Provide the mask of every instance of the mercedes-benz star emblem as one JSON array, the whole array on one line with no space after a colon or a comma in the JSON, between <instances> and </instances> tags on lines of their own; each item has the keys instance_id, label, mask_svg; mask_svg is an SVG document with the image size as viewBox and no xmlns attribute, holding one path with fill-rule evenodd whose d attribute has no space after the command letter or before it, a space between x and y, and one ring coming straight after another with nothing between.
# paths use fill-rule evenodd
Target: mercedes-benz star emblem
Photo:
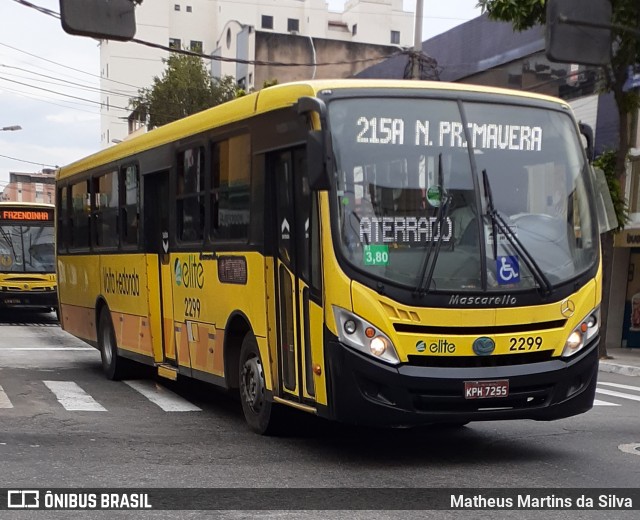
<instances>
[{"instance_id":1,"label":"mercedes-benz star emblem","mask_svg":"<svg viewBox=\"0 0 640 520\"><path fill-rule=\"evenodd\" d=\"M562 315L567 318L571 317L574 314L575 310L575 305L573 301L569 299L562 301L561 304L560 310Z\"/></svg>"}]
</instances>

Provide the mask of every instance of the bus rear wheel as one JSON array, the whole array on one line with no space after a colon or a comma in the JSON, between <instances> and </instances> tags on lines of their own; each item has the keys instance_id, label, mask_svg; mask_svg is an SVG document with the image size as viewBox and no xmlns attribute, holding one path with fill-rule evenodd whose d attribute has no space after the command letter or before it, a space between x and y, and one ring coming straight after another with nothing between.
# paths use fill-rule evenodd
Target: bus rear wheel
<instances>
[{"instance_id":1,"label":"bus rear wheel","mask_svg":"<svg viewBox=\"0 0 640 520\"><path fill-rule=\"evenodd\" d=\"M272 402L268 400L264 371L256 339L251 332L244 336L241 348L239 366L239 383L240 397L245 418L250 428L257 433L267 435L276 433L278 429L277 409Z\"/></svg>"},{"instance_id":2,"label":"bus rear wheel","mask_svg":"<svg viewBox=\"0 0 640 520\"><path fill-rule=\"evenodd\" d=\"M117 354L117 343L110 314L105 306L100 313L99 323L98 338L102 362L103 370L107 378L111 380L119 380L126 376L129 367L126 359L123 358Z\"/></svg>"}]
</instances>

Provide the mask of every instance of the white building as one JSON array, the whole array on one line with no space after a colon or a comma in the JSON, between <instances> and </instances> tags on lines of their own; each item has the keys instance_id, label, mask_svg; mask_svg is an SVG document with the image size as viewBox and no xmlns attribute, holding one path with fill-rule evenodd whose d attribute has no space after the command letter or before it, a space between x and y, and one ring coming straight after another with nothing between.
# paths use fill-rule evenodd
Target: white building
<instances>
[{"instance_id":1,"label":"white building","mask_svg":"<svg viewBox=\"0 0 640 520\"><path fill-rule=\"evenodd\" d=\"M262 31L360 43L383 45L411 46L413 42L413 13L403 10L402 0L347 0L343 12L330 12L326 0L146 0L136 8L137 39L159 44L201 51L207 54L227 54L236 43L236 37L243 26L250 26ZM137 95L140 88L151 87L154 76L161 76L164 69L162 59L167 57L166 51L131 42L104 41L100 42L101 68L101 144L105 147L126 137L129 132L127 117L129 99ZM230 63L228 67L212 67L213 73L236 75L235 63ZM250 83L242 85L248 89L261 87ZM229 31L235 25L238 29Z\"/></svg>"}]
</instances>

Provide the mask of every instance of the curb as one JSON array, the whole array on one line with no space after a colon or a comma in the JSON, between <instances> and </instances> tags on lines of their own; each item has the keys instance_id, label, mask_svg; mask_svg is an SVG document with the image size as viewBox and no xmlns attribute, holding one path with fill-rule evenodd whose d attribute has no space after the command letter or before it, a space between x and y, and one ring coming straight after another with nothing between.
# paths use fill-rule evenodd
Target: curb
<instances>
[{"instance_id":1,"label":"curb","mask_svg":"<svg viewBox=\"0 0 640 520\"><path fill-rule=\"evenodd\" d=\"M620 364L601 360L599 364L599 370L603 372L614 373L620 374L628 376L640 376L640 367Z\"/></svg>"}]
</instances>

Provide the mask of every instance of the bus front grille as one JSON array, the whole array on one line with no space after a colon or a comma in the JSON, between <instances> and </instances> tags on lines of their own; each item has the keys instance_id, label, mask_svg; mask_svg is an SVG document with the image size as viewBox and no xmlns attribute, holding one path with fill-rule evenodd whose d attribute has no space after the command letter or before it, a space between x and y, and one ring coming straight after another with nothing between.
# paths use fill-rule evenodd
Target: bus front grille
<instances>
[{"instance_id":1,"label":"bus front grille","mask_svg":"<svg viewBox=\"0 0 640 520\"><path fill-rule=\"evenodd\" d=\"M420 355L408 355L409 365L425 367L468 368L495 367L519 365L543 362L552 360L553 350L546 350L544 351L516 354L511 354L484 356L442 356Z\"/></svg>"}]
</instances>

